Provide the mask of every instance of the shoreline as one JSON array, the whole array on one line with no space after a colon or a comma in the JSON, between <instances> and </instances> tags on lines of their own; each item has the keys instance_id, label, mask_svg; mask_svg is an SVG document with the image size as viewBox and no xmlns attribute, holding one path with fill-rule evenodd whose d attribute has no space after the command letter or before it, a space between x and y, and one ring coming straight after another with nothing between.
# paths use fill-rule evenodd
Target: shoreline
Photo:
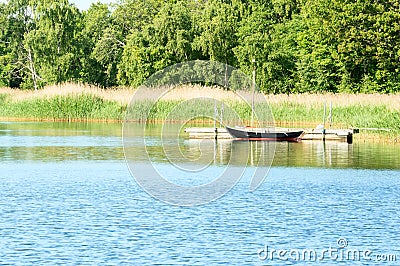
<instances>
[{"instance_id":1,"label":"shoreline","mask_svg":"<svg viewBox=\"0 0 400 266\"><path fill-rule=\"evenodd\" d=\"M362 132L353 135L354 141L356 143L380 143L393 144L400 145L400 133L396 135L390 135L386 132L377 133L377 131L360 131ZM60 119L56 120L52 119L42 119L38 120L26 118L8 118L0 117L0 123L19 123L17 122L26 123L85 123L118 124L123 125L124 121L116 120L101 120L97 119L93 120L88 120L78 119L66 120ZM165 121L159 120L157 121L148 121L149 125L161 125L166 123L173 124L181 124L186 121ZM188 125L196 127L213 127L213 122L197 121L198 122L193 122ZM287 128L292 123L284 122L277 122L276 125L277 128L284 127L282 128ZM300 122L292 128L311 128L306 126L309 122L302 124L305 126L298 126L302 123ZM142 123L144 122L138 121L130 121L136 123Z\"/></svg>"},{"instance_id":2,"label":"shoreline","mask_svg":"<svg viewBox=\"0 0 400 266\"><path fill-rule=\"evenodd\" d=\"M398 141L400 134L400 94L326 94L263 95L265 99L256 98L255 109L259 115L259 121L271 121L272 112L276 126L313 128L323 123L324 104L327 103L327 115L329 115L330 101L333 105L333 128L365 128L390 129L390 132L365 132L369 135L378 135L384 138L390 138ZM122 123L125 119L126 110L136 90L131 88L102 89L97 87L78 84L65 84L60 86L50 86L38 91L28 91L5 88L0 88L0 121L19 122L85 122ZM244 123L251 120L251 107L238 97L237 93L213 87L205 87L198 85L185 85L173 89L163 94L167 89L153 89L145 92L156 97L161 94L159 101L155 104L140 102L129 111L129 120L140 122L146 118L151 121L160 123L171 122L186 123L198 114L196 121L203 125L208 118L198 118L202 116L214 117L214 102L192 102L188 100L208 96L208 100L213 99L226 104L226 109L224 115L224 121L234 123ZM239 92L248 99L249 92ZM147 116L147 111L151 112L151 116ZM179 111L174 110L179 105Z\"/></svg>"},{"instance_id":3,"label":"shoreline","mask_svg":"<svg viewBox=\"0 0 400 266\"><path fill-rule=\"evenodd\" d=\"M384 132L370 131L360 131L360 133L354 134L353 137L355 143L383 143L400 145L400 133L394 132L389 132L395 135L388 134L388 132ZM54 123L85 123L90 124L90 123L113 124L118 124L123 125L124 121L116 120L102 120L96 119L92 120L74 119L70 120L56 119L58 120L50 119L42 119L38 120L26 118L4 118L0 117L0 123ZM193 122L187 125L189 126L200 127L213 127L213 122L196 121L198 122ZM173 124L181 124L186 121L165 121L160 120L156 121L149 121L148 124L151 125L161 125L166 123ZM276 125L277 128L282 127L286 128L291 123L285 122L277 122ZM295 128L311 128L304 126L296 126ZM136 123L142 123L144 122L138 121L130 121ZM307 123L303 124L306 125Z\"/></svg>"}]
</instances>

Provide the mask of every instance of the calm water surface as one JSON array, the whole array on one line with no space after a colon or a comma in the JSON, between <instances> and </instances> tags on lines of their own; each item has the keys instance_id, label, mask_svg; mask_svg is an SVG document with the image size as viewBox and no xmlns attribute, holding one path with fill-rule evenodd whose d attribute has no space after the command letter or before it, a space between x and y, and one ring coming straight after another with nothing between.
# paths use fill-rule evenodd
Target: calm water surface
<instances>
[{"instance_id":1,"label":"calm water surface","mask_svg":"<svg viewBox=\"0 0 400 266\"><path fill-rule=\"evenodd\" d=\"M187 208L170 206L154 199L143 191L131 176L124 160L120 124L50 123L0 123L0 264L23 265L43 264L100 265L296 265L323 263L330 265L336 262L326 254L325 260L313 262L286 257L289 261L282 261L277 258L262 260L266 249L297 250L314 249L320 256L324 249L338 248L337 239L347 240L347 246L341 250L371 250L371 261L362 258L350 261L337 257L336 263L358 265L380 264L377 255L396 255L397 262L382 262L386 265L398 265L400 261L400 146L388 144L354 144L306 142L302 143L277 143L273 166L265 182L252 194L248 190L252 170L256 167L267 167L269 143L251 143L251 155L248 159L249 168L237 186L221 199L200 207ZM222 141L217 143L192 141L180 139L181 149L176 155L179 161L181 152L198 164L212 160L207 173L217 173L226 165L234 150L238 154L248 143ZM165 148L177 142L173 136L162 141L156 134L148 136L149 155L161 173L175 171L162 154ZM188 185L206 182L210 177L199 174L193 178L187 178ZM171 178L178 183L186 177L178 174ZM137 154L137 160L143 160L143 154ZM240 163L231 158L233 165Z\"/></svg>"}]
</instances>

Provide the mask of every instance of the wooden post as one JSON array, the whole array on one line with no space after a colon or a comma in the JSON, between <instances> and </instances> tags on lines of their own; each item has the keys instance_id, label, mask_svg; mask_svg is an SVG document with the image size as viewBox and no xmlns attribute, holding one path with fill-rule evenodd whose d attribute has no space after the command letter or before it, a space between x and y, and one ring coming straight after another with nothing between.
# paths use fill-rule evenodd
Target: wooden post
<instances>
[{"instance_id":1,"label":"wooden post","mask_svg":"<svg viewBox=\"0 0 400 266\"><path fill-rule=\"evenodd\" d=\"M327 107L327 103L325 100L324 106L324 110L323 125L323 130L322 135L323 133L323 140L325 143L326 137L326 126L325 128L326 122L326 117Z\"/></svg>"},{"instance_id":2,"label":"wooden post","mask_svg":"<svg viewBox=\"0 0 400 266\"><path fill-rule=\"evenodd\" d=\"M255 126L254 125L254 118L255 100L255 95L256 77L256 60L254 59L252 60L253 66L253 70L252 75L253 73L252 85L252 99L251 122L251 127Z\"/></svg>"},{"instance_id":3,"label":"wooden post","mask_svg":"<svg viewBox=\"0 0 400 266\"><path fill-rule=\"evenodd\" d=\"M349 144L353 144L353 133L349 132L347 136L347 143Z\"/></svg>"},{"instance_id":4,"label":"wooden post","mask_svg":"<svg viewBox=\"0 0 400 266\"><path fill-rule=\"evenodd\" d=\"M217 116L218 114L217 103L215 99L214 104L214 132L215 136L214 137L216 141L218 137L217 121Z\"/></svg>"},{"instance_id":5,"label":"wooden post","mask_svg":"<svg viewBox=\"0 0 400 266\"><path fill-rule=\"evenodd\" d=\"M331 100L330 105L330 113L329 118L330 128L332 128L333 120L333 104Z\"/></svg>"},{"instance_id":6,"label":"wooden post","mask_svg":"<svg viewBox=\"0 0 400 266\"><path fill-rule=\"evenodd\" d=\"M224 102L222 102L221 112L220 117L220 126L223 126L223 122L224 108Z\"/></svg>"}]
</instances>

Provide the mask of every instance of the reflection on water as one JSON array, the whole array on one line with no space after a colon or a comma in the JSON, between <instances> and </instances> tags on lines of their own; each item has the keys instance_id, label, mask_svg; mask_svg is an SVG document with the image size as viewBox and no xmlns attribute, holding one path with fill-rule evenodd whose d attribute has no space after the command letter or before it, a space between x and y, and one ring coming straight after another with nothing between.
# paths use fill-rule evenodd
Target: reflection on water
<instances>
[{"instance_id":1,"label":"reflection on water","mask_svg":"<svg viewBox=\"0 0 400 266\"><path fill-rule=\"evenodd\" d=\"M0 160L5 161L41 161L45 162L60 161L113 160L123 160L123 151L121 141L121 124L92 123L21 123L0 123Z\"/></svg>"},{"instance_id":2,"label":"reflection on water","mask_svg":"<svg viewBox=\"0 0 400 266\"><path fill-rule=\"evenodd\" d=\"M195 208L184 208L168 205L154 199L135 183L124 162L120 124L52 123L0 123L0 158L1 164L0 187L0 265L56 265L60 264L81 265L264 265L313 264L313 262L283 261L260 261L256 252L267 245L276 250L315 249L322 251L330 247L335 248L338 237L345 237L349 242L349 249L373 250L374 254L397 254L399 260L400 224L399 212L400 182L398 170L361 170L348 168L399 168L400 146L383 144L353 144L312 142L290 143L218 141L195 141L177 137L176 132L169 133L161 140L158 128L154 127L146 136L145 141L149 155L163 174L174 172L165 154L175 163L188 161L197 165L217 165L207 168L209 175L200 174L188 177L187 173L171 176L171 181L180 184L194 186L207 182L225 169L219 165L234 164L267 165L276 147L274 165L265 181L254 193L248 193L253 171L247 171L234 189L215 202ZM135 146L143 144L143 139L135 138L134 133L128 145L134 159L143 160L148 155L135 153ZM355 264L380 265L376 262L364 260ZM317 264L330 265L336 262L328 259ZM355 262L341 261L344 266ZM396 265L390 261L386 265Z\"/></svg>"},{"instance_id":3,"label":"reflection on water","mask_svg":"<svg viewBox=\"0 0 400 266\"><path fill-rule=\"evenodd\" d=\"M279 143L275 156L274 165L285 166L314 167L336 167L340 168L355 167L359 166L354 165L352 159L354 155L353 150L353 146L346 143L338 142L307 141L304 141L300 143Z\"/></svg>"},{"instance_id":4,"label":"reflection on water","mask_svg":"<svg viewBox=\"0 0 400 266\"><path fill-rule=\"evenodd\" d=\"M273 166L300 167L347 168L378 169L400 169L400 146L393 144L371 143L356 143L352 145L339 142L304 141L299 143L277 142L254 142L223 140L190 140L184 135L180 134L181 126L172 127L160 138L161 126L151 125L145 134L145 140L135 137L135 133L143 128L139 125L133 125L133 134L126 151L130 153L132 159L140 161L150 158L154 162L167 163L171 162L207 165L240 165L247 164L253 166L269 166L273 160ZM36 161L123 160L121 124L87 123L0 123L0 160L5 161ZM146 144L147 154L135 153L135 146Z\"/></svg>"},{"instance_id":5,"label":"reflection on water","mask_svg":"<svg viewBox=\"0 0 400 266\"><path fill-rule=\"evenodd\" d=\"M400 169L400 145L372 143L366 143L349 145L348 143L336 142L306 141L297 143L291 142L276 142L272 147L270 142L265 142L255 141L251 142L241 141L217 141L215 145L216 148L214 152L215 161L220 164L228 164L230 159L234 165L236 156L248 156L248 164L252 166L269 166L271 159L271 154L276 146L275 155L273 159L273 166L298 167L314 167L337 168L354 168L377 169ZM185 143L193 153L200 152L197 148L202 140L189 140ZM205 151L210 153L214 151L210 148Z\"/></svg>"},{"instance_id":6,"label":"reflection on water","mask_svg":"<svg viewBox=\"0 0 400 266\"><path fill-rule=\"evenodd\" d=\"M52 146L39 146L37 147L10 147L6 148L0 147L0 157L2 161L50 161L48 162L57 161L78 161L97 160L95 161L104 160L119 160L123 159L123 152L122 147L105 147L101 146L83 147L59 146L58 147Z\"/></svg>"}]
</instances>

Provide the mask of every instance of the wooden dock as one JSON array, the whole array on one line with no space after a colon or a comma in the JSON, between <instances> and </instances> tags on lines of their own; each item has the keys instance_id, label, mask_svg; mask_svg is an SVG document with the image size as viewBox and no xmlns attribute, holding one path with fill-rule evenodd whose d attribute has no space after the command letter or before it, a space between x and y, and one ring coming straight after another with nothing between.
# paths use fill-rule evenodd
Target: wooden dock
<instances>
[{"instance_id":1,"label":"wooden dock","mask_svg":"<svg viewBox=\"0 0 400 266\"><path fill-rule=\"evenodd\" d=\"M301 139L303 140L318 141L331 141L346 142L349 144L353 144L353 135L359 131L352 129L328 129L324 130L320 129L298 129L280 128L276 128L275 130L284 132L302 130L306 132ZM186 128L185 132L189 134L189 139L232 139L232 137L225 128L200 127Z\"/></svg>"}]
</instances>

